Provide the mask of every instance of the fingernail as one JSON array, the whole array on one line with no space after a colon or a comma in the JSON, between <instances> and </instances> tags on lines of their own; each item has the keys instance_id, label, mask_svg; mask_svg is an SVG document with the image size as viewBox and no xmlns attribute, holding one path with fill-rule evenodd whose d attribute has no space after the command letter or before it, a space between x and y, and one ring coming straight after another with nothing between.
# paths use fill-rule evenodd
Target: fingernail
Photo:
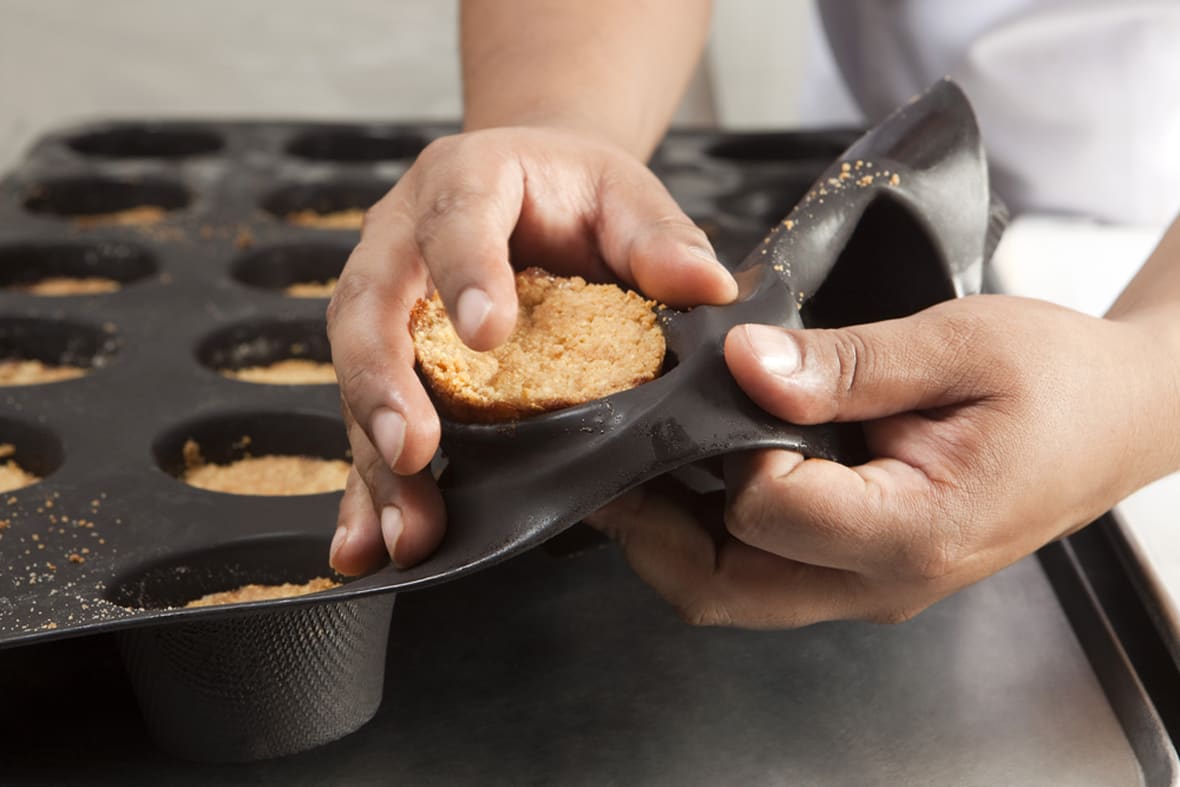
<instances>
[{"instance_id":1,"label":"fingernail","mask_svg":"<svg viewBox=\"0 0 1180 787\"><path fill-rule=\"evenodd\" d=\"M709 247L687 246L687 262L702 269L707 268L712 272L721 272L728 281L730 290L729 299L737 296L738 286L731 273L718 259L715 254Z\"/></svg>"},{"instance_id":2,"label":"fingernail","mask_svg":"<svg viewBox=\"0 0 1180 787\"><path fill-rule=\"evenodd\" d=\"M388 553L396 565L395 551L397 544L403 530L404 525L401 510L396 506L390 505L384 507L381 514L381 527L383 539Z\"/></svg>"},{"instance_id":3,"label":"fingernail","mask_svg":"<svg viewBox=\"0 0 1180 787\"><path fill-rule=\"evenodd\" d=\"M744 326L747 340L751 347L756 358L765 371L776 376L787 377L798 371L801 359L797 344L784 330L773 326L751 324Z\"/></svg>"},{"instance_id":4,"label":"fingernail","mask_svg":"<svg viewBox=\"0 0 1180 787\"><path fill-rule=\"evenodd\" d=\"M475 336L486 320L492 309L492 303L488 295L480 289L475 287L469 287L460 294L456 305L457 328L461 337L468 338Z\"/></svg>"},{"instance_id":5,"label":"fingernail","mask_svg":"<svg viewBox=\"0 0 1180 787\"><path fill-rule=\"evenodd\" d=\"M372 417L370 425L377 448L391 469L395 466L403 450L406 430L406 421L400 413L384 407L377 409Z\"/></svg>"},{"instance_id":6,"label":"fingernail","mask_svg":"<svg viewBox=\"0 0 1180 787\"><path fill-rule=\"evenodd\" d=\"M691 264L703 267L715 268L719 268L728 275L728 270L720 262L713 251L707 247L693 246L685 247L687 261Z\"/></svg>"},{"instance_id":7,"label":"fingernail","mask_svg":"<svg viewBox=\"0 0 1180 787\"><path fill-rule=\"evenodd\" d=\"M334 566L337 554L344 546L348 542L349 532L347 527L341 526L336 529L329 550L329 564Z\"/></svg>"}]
</instances>

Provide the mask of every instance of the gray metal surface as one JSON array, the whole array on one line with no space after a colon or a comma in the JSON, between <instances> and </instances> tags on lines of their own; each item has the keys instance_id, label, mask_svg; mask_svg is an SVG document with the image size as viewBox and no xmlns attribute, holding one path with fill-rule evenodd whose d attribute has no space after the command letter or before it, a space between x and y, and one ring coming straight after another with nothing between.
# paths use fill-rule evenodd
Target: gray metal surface
<instances>
[{"instance_id":1,"label":"gray metal surface","mask_svg":"<svg viewBox=\"0 0 1180 787\"><path fill-rule=\"evenodd\" d=\"M1180 586L1180 576L1175 559L1176 551L1175 504L1180 501L1180 486L1172 479L1166 479L1167 484L1157 483L1157 489L1150 490L1163 504L1155 510L1144 513L1140 509L1148 506L1121 507L1112 512L1119 537L1119 547L1127 561L1135 567L1134 575L1139 590L1146 600L1156 626L1164 640L1174 661L1180 666L1180 596L1177 591Z\"/></svg>"},{"instance_id":2,"label":"gray metal surface","mask_svg":"<svg viewBox=\"0 0 1180 787\"><path fill-rule=\"evenodd\" d=\"M109 678L92 671L86 680L54 679L62 694L36 686L38 702L60 711L42 730L26 720L0 756L2 784L310 785L442 784L447 785L697 785L738 784L847 785L1131 785L1149 783L1038 562L1027 559L897 627L842 623L774 633L690 629L634 578L612 547L564 558L535 552L451 585L401 596L395 613L385 701L373 722L352 736L302 755L245 766L195 765L174 761L152 749L131 705L93 708L93 700L113 696ZM14 684L13 663L0 660L0 687ZM39 647L63 649L83 643L61 642Z\"/></svg>"}]
</instances>

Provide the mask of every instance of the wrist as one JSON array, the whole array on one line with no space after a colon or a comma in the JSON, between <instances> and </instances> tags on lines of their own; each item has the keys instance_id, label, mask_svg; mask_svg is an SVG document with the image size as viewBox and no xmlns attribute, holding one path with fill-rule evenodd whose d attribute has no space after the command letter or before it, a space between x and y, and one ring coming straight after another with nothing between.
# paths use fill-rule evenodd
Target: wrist
<instances>
[{"instance_id":1,"label":"wrist","mask_svg":"<svg viewBox=\"0 0 1180 787\"><path fill-rule=\"evenodd\" d=\"M463 132L469 132L494 128L513 127L554 129L570 133L623 150L641 161L646 161L665 130L661 127L645 130L584 109L548 105L517 107L470 105L466 111L463 120Z\"/></svg>"},{"instance_id":2,"label":"wrist","mask_svg":"<svg viewBox=\"0 0 1180 787\"><path fill-rule=\"evenodd\" d=\"M1120 330L1128 366L1110 373L1121 375L1126 397L1122 402L1112 402L1111 406L1129 408L1136 423L1124 454L1137 472L1130 475L1131 488L1122 491L1124 496L1155 480L1180 469L1180 320L1175 309L1155 306L1131 311L1107 320Z\"/></svg>"}]
</instances>

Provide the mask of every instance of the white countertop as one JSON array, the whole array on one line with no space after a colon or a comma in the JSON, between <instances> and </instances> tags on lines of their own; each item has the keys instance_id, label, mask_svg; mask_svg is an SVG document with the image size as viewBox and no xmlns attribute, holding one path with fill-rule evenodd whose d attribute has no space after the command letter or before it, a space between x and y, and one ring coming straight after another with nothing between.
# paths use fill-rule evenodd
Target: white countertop
<instances>
[{"instance_id":1,"label":"white countertop","mask_svg":"<svg viewBox=\"0 0 1180 787\"><path fill-rule=\"evenodd\" d=\"M1166 228L1110 226L1079 220L1031 216L1017 218L1009 227L991 262L1004 292L1056 302L1094 316L1102 315L1150 254ZM1180 639L1180 472L1162 479L1137 492L1117 506L1114 512L1131 546L1143 564L1173 638L1174 646Z\"/></svg>"}]
</instances>

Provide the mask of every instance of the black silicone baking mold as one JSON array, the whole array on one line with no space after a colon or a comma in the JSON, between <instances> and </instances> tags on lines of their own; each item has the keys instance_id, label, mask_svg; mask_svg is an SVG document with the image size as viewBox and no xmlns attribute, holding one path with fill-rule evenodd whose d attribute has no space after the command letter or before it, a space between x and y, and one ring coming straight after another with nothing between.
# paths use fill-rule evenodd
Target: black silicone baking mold
<instances>
[{"instance_id":1,"label":"black silicone baking mold","mask_svg":"<svg viewBox=\"0 0 1180 787\"><path fill-rule=\"evenodd\" d=\"M252 364L291 355L326 358L322 300L287 298L283 286L336 275L357 237L356 231L310 229L285 222L286 213L365 208L387 190L429 141L454 129L432 124L341 125L252 122L119 122L68 128L44 137L0 187L0 286L55 275L103 275L125 283L118 293L55 299L0 289L0 355L92 366L87 377L53 384L1 389L0 444L12 443L21 466L45 479L0 497L0 647L102 631L119 631L141 703L159 742L185 757L246 760L294 751L338 737L365 722L379 700L385 637L395 588L422 586L477 569L555 535L599 503L658 471L725 449L687 450L675 427L646 435L652 451L676 447L664 462L557 503L547 499L491 532L473 529L466 494L484 484L489 433L447 425L448 503L457 513L440 553L410 572L388 567L315 596L197 609L176 606L204 593L248 583L301 582L325 572L338 494L275 498L226 495L195 489L177 480L183 442L195 438L207 459L220 462L248 452L348 457L335 386L263 386L224 378L210 367ZM911 311L943 298L975 291L996 225L979 138L968 107L956 88L945 83L843 154L858 135L844 131L762 134L672 133L651 164L683 206L709 233L723 260L743 270L743 305L724 313L756 320L771 311L780 323L838 324ZM693 333L712 365L727 316L691 329L692 314L669 321L670 343L686 367L691 353L676 337ZM167 211L164 220L148 226L93 225L85 217L145 205ZM839 457L849 436L814 430L810 444L789 428L792 445ZM725 399L769 431L784 428L752 410L728 382ZM601 435L618 427L592 406L584 426ZM348 686L326 675L352 676Z\"/></svg>"}]
</instances>

